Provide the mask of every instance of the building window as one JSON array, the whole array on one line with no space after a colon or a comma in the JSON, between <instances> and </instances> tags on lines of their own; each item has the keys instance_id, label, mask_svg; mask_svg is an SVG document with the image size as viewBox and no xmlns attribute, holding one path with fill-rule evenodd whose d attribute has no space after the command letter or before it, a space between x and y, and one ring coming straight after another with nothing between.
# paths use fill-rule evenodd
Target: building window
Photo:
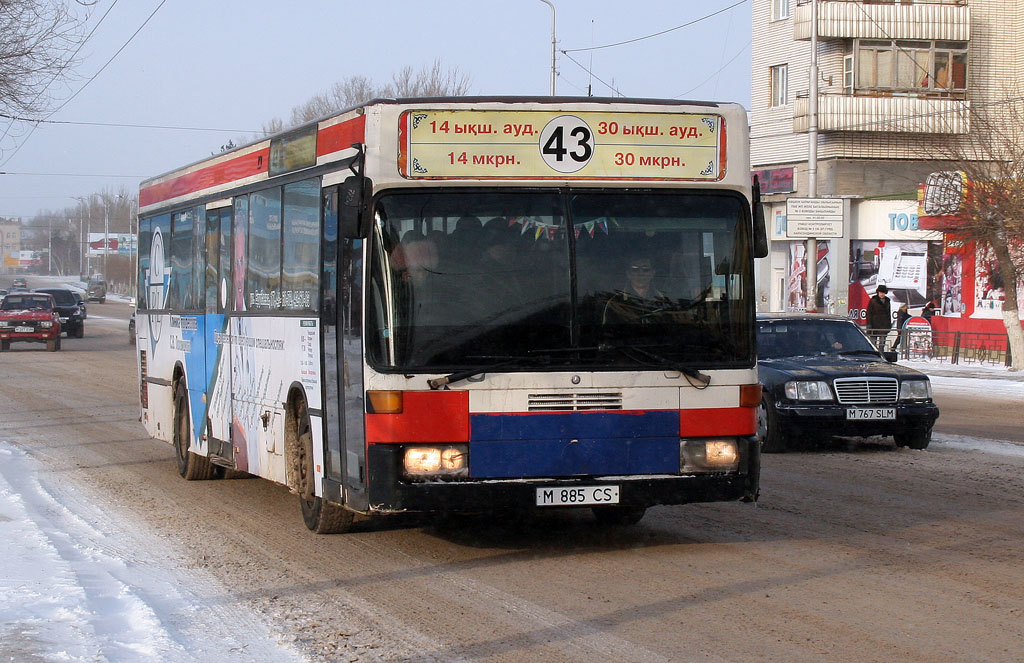
<instances>
[{"instance_id":1,"label":"building window","mask_svg":"<svg viewBox=\"0 0 1024 663\"><path fill-rule=\"evenodd\" d=\"M901 40L859 40L856 49L856 79L855 84L857 89L874 89L909 92L931 92L936 93L961 92L966 91L967 47L965 42L936 42Z\"/></svg>"},{"instance_id":2,"label":"building window","mask_svg":"<svg viewBox=\"0 0 1024 663\"><path fill-rule=\"evenodd\" d=\"M788 65L776 65L771 68L771 107L777 107L785 106L788 102Z\"/></svg>"},{"instance_id":3,"label":"building window","mask_svg":"<svg viewBox=\"0 0 1024 663\"><path fill-rule=\"evenodd\" d=\"M782 20L790 17L790 0L772 0L772 20Z\"/></svg>"}]
</instances>

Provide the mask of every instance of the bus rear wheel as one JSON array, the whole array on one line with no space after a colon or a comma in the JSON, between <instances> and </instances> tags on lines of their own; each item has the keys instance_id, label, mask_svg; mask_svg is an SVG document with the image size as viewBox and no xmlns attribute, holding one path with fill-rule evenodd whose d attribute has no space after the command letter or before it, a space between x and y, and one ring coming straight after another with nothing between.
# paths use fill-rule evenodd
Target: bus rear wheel
<instances>
[{"instance_id":1,"label":"bus rear wheel","mask_svg":"<svg viewBox=\"0 0 1024 663\"><path fill-rule=\"evenodd\" d=\"M313 449L313 439L310 420L304 399L298 399L295 408L296 453L295 466L297 473L297 488L303 520L309 530L318 534L342 533L349 530L353 522L354 512L315 495L315 473Z\"/></svg>"},{"instance_id":2,"label":"bus rear wheel","mask_svg":"<svg viewBox=\"0 0 1024 663\"><path fill-rule=\"evenodd\" d=\"M185 385L183 379L175 386L174 405L175 416L174 420L173 439L178 473L183 478L190 481L211 479L214 475L214 466L207 457L200 456L189 450L190 438L190 426L189 407Z\"/></svg>"}]
</instances>

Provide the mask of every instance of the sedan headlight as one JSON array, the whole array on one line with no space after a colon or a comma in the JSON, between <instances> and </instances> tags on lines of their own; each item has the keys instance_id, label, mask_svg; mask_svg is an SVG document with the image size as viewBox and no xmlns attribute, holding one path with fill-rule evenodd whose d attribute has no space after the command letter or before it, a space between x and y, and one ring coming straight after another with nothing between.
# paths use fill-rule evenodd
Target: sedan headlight
<instances>
[{"instance_id":1,"label":"sedan headlight","mask_svg":"<svg viewBox=\"0 0 1024 663\"><path fill-rule=\"evenodd\" d=\"M10 326L9 322L5 320L0 320L0 328L6 328Z\"/></svg>"},{"instance_id":2,"label":"sedan headlight","mask_svg":"<svg viewBox=\"0 0 1024 663\"><path fill-rule=\"evenodd\" d=\"M54 322L50 321L41 321L38 325L42 328L52 328Z\"/></svg>"},{"instance_id":3,"label":"sedan headlight","mask_svg":"<svg viewBox=\"0 0 1024 663\"><path fill-rule=\"evenodd\" d=\"M792 400L833 401L832 393L827 382L821 381L792 381L786 383L784 387L784 392L786 397Z\"/></svg>"},{"instance_id":4,"label":"sedan headlight","mask_svg":"<svg viewBox=\"0 0 1024 663\"><path fill-rule=\"evenodd\" d=\"M906 380L901 383L899 399L902 401L907 400L926 400L932 398L932 390L929 380Z\"/></svg>"}]
</instances>

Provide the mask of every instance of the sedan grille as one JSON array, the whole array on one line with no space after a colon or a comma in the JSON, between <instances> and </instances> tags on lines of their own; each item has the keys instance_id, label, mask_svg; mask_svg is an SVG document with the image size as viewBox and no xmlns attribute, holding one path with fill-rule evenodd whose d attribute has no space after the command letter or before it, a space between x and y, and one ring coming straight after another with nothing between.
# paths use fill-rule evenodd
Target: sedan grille
<instances>
[{"instance_id":1,"label":"sedan grille","mask_svg":"<svg viewBox=\"0 0 1024 663\"><path fill-rule=\"evenodd\" d=\"M839 403L845 404L894 403L898 400L899 389L898 382L895 378L838 378L833 383Z\"/></svg>"},{"instance_id":2,"label":"sedan grille","mask_svg":"<svg viewBox=\"0 0 1024 663\"><path fill-rule=\"evenodd\" d=\"M599 410L622 410L622 392L593 392L591 393L554 393L528 394L528 411L576 411Z\"/></svg>"}]
</instances>

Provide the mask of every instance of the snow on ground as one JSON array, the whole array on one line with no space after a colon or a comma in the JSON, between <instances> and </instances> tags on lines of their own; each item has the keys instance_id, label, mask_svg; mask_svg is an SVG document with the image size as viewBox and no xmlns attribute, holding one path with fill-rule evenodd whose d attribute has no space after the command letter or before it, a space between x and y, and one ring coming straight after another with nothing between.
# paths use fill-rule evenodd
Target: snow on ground
<instances>
[{"instance_id":1,"label":"snow on ground","mask_svg":"<svg viewBox=\"0 0 1024 663\"><path fill-rule=\"evenodd\" d=\"M65 482L51 477L20 449L0 439L0 587L0 662L35 663L134 663L138 662L187 663L216 660L220 663L303 663L306 659L270 634L274 631L262 617L225 599L217 584L172 555L156 537L138 529L139 525L93 504ZM900 362L929 374L934 384L944 389L1019 395L1024 403L1024 374L1001 367L949 364L932 360ZM936 433L931 448L985 453L1007 457L1024 457L1024 444Z\"/></svg>"},{"instance_id":2,"label":"snow on ground","mask_svg":"<svg viewBox=\"0 0 1024 663\"><path fill-rule=\"evenodd\" d=\"M22 450L0 440L0 602L0 662L133 663L137 662L186 663L215 660L219 663L302 663L305 659L267 634L273 630L257 615L224 599L214 584L183 568L153 537L95 505L58 479L50 480Z\"/></svg>"}]
</instances>

